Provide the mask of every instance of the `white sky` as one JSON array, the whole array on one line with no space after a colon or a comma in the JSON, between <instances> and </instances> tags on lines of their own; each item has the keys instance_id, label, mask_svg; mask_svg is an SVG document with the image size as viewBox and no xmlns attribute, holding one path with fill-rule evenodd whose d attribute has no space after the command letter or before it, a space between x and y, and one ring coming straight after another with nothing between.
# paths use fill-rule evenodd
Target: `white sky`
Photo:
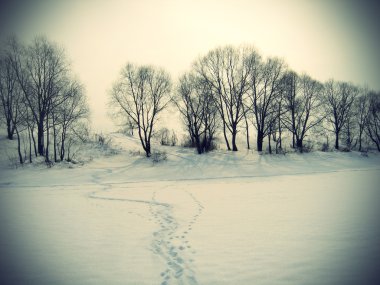
<instances>
[{"instance_id":1,"label":"white sky","mask_svg":"<svg viewBox=\"0 0 380 285\"><path fill-rule=\"evenodd\" d=\"M292 69L298 72L306 72L316 79L324 81L330 78L349 81L375 89L380 91L380 37L378 31L380 21L377 16L378 7L370 1L330 1L326 0L260 1L237 0L233 1L215 0L155 0L107 0L58 1L38 0L27 1L17 0L10 0L1 6L0 23L1 36L13 31L26 41L38 34L45 34L50 39L60 44L65 48L74 70L86 87L92 114L92 119L95 129L107 130L112 124L106 114L107 92L116 79L121 68L128 61L140 64L152 64L166 68L175 80L181 72L187 70L195 58L218 46L228 44L254 44L264 56L276 56L283 57Z\"/></svg>"}]
</instances>

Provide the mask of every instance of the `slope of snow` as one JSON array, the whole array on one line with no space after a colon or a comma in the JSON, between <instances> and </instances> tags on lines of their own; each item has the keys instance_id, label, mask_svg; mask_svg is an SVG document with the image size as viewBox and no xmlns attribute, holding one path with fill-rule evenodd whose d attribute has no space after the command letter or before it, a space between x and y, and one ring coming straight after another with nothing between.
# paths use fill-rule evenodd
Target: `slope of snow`
<instances>
[{"instance_id":1,"label":"slope of snow","mask_svg":"<svg viewBox=\"0 0 380 285\"><path fill-rule=\"evenodd\" d=\"M373 284L380 279L375 273L380 262L379 194L380 157L374 153L365 158L358 153L329 153L291 154L284 156L267 156L245 151L234 153L219 151L198 157L192 150L178 147L155 147L167 153L167 160L156 164L137 154L139 146L138 140L114 134L113 141L123 151L112 156L94 158L90 163L72 168L56 167L50 168L27 166L17 169L1 166L0 181L0 284L244 284Z\"/></svg>"}]
</instances>

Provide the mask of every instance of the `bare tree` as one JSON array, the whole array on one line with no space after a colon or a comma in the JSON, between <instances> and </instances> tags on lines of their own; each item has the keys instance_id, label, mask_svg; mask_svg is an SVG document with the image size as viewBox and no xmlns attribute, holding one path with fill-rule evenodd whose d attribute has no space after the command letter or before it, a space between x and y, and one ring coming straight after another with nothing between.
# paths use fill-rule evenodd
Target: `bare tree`
<instances>
[{"instance_id":1,"label":"bare tree","mask_svg":"<svg viewBox=\"0 0 380 285\"><path fill-rule=\"evenodd\" d=\"M12 49L8 56L12 62L13 67L17 75L18 81L20 85L37 126L37 146L39 155L45 155L44 150L45 146L44 139L45 130L49 128L48 124L49 120L47 118L51 109L52 103L58 95L61 89L64 85L62 83L66 78L68 67L63 50L53 43L49 42L45 37L36 37L30 46L24 48L19 46L16 41L12 46Z\"/></svg>"},{"instance_id":2,"label":"bare tree","mask_svg":"<svg viewBox=\"0 0 380 285\"><path fill-rule=\"evenodd\" d=\"M369 96L369 111L367 119L366 128L367 133L369 137L376 146L379 152L380 152L380 94L372 92Z\"/></svg>"},{"instance_id":3,"label":"bare tree","mask_svg":"<svg viewBox=\"0 0 380 285\"><path fill-rule=\"evenodd\" d=\"M246 140L247 148L249 151L250 147L250 143L249 126L249 113L252 111L249 106L248 107L244 101L243 103L243 114L245 126L244 125L246 136Z\"/></svg>"},{"instance_id":4,"label":"bare tree","mask_svg":"<svg viewBox=\"0 0 380 285\"><path fill-rule=\"evenodd\" d=\"M55 106L54 110L52 113L53 120L54 140L54 152L55 160L57 160L57 142L59 142L59 157L61 161L64 159L66 150L66 142L70 129L74 128L78 122L88 117L89 111L85 96L84 95L84 89L82 85L76 80L70 80L62 91L62 96L65 98L59 105ZM58 132L60 136L58 140Z\"/></svg>"},{"instance_id":5,"label":"bare tree","mask_svg":"<svg viewBox=\"0 0 380 285\"><path fill-rule=\"evenodd\" d=\"M111 92L111 103L119 109L123 111L128 117L136 123L140 140L147 157L151 156L151 138L153 129L157 119L157 115L166 107L169 100L168 96L171 88L171 82L169 74L163 70L148 66L136 66L129 63L122 70L120 78L115 83Z\"/></svg>"},{"instance_id":6,"label":"bare tree","mask_svg":"<svg viewBox=\"0 0 380 285\"><path fill-rule=\"evenodd\" d=\"M324 89L325 101L325 107L327 120L332 127L335 135L335 149L339 149L339 137L343 128L347 122L350 115L350 112L357 94L359 90L351 84L344 82L336 82L333 80L329 80L325 85Z\"/></svg>"},{"instance_id":7,"label":"bare tree","mask_svg":"<svg viewBox=\"0 0 380 285\"><path fill-rule=\"evenodd\" d=\"M211 87L207 82L193 74L184 74L180 79L177 91L173 101L179 110L190 135L191 141L195 144L198 154L201 154L210 150L216 129L217 121L217 115L218 111L215 102Z\"/></svg>"},{"instance_id":8,"label":"bare tree","mask_svg":"<svg viewBox=\"0 0 380 285\"><path fill-rule=\"evenodd\" d=\"M366 125L368 121L370 97L370 92L365 88L363 88L360 93L362 93L360 95L355 102L355 106L354 104L356 116L356 120L358 127L358 135L359 151L363 151L362 141L363 143L363 136L365 132Z\"/></svg>"},{"instance_id":9,"label":"bare tree","mask_svg":"<svg viewBox=\"0 0 380 285\"><path fill-rule=\"evenodd\" d=\"M133 120L131 120L128 116L126 123L125 122L126 130L127 132L128 130L131 136L135 135L134 134L134 130L138 127L137 126Z\"/></svg>"},{"instance_id":10,"label":"bare tree","mask_svg":"<svg viewBox=\"0 0 380 285\"><path fill-rule=\"evenodd\" d=\"M191 141L196 147L199 154L204 153L201 145L201 136L203 133L202 126L203 122L204 114L202 106L202 96L200 96L196 93L196 89L194 85L195 79L192 74L184 74L179 80L179 85L173 101L177 107L181 114L184 122L187 128Z\"/></svg>"},{"instance_id":11,"label":"bare tree","mask_svg":"<svg viewBox=\"0 0 380 285\"><path fill-rule=\"evenodd\" d=\"M215 49L211 51L205 56L196 61L194 65L194 69L199 76L212 87L212 91L216 96L217 105L223 124L223 133L226 144L228 150L231 150L230 143L227 134L227 130L231 137L232 150L237 152L236 139L238 131L238 126L244 115L243 99L249 87L248 83L250 74L256 63L260 58L256 51L252 48L248 47L235 48L230 46Z\"/></svg>"},{"instance_id":12,"label":"bare tree","mask_svg":"<svg viewBox=\"0 0 380 285\"><path fill-rule=\"evenodd\" d=\"M275 104L281 95L282 89L281 83L286 67L283 61L277 58L269 58L264 62L254 65L253 71L250 77L250 89L249 98L251 102L254 118L253 123L257 131L257 151L261 152L263 147L263 139L270 133L270 129L273 121L274 116L278 111Z\"/></svg>"},{"instance_id":13,"label":"bare tree","mask_svg":"<svg viewBox=\"0 0 380 285\"><path fill-rule=\"evenodd\" d=\"M268 121L269 128L267 138L268 136L268 149L270 154L272 153L272 149L271 142L272 140L275 144L275 150L277 155L281 150L282 152L282 142L283 124L283 120L282 118L285 113L285 109L283 108L284 102L283 104L284 99L283 92L279 92L276 97L274 103L273 101L272 110L270 113Z\"/></svg>"},{"instance_id":14,"label":"bare tree","mask_svg":"<svg viewBox=\"0 0 380 285\"><path fill-rule=\"evenodd\" d=\"M285 77L286 90L284 93L286 112L283 117L283 121L285 126L292 134L295 145L302 153L303 149L303 143L304 139L307 135L308 131L320 123L324 118L319 112L322 102L321 97L322 95L323 85L313 79L305 74L299 77L296 73L292 72Z\"/></svg>"},{"instance_id":15,"label":"bare tree","mask_svg":"<svg viewBox=\"0 0 380 285\"><path fill-rule=\"evenodd\" d=\"M6 125L7 129L7 138L12 140L15 132L15 126L13 125L14 117L17 112L19 97L21 96L20 92L21 92L17 81L17 77L12 67L12 64L8 57L2 56L0 59L0 96L2 111Z\"/></svg>"},{"instance_id":16,"label":"bare tree","mask_svg":"<svg viewBox=\"0 0 380 285\"><path fill-rule=\"evenodd\" d=\"M346 151L350 151L354 148L356 147L358 139L357 138L358 133L356 121L357 111L354 104L356 101L355 99L354 102L351 108L347 117L346 123L343 126L341 133L342 133L341 137L345 143L345 149Z\"/></svg>"},{"instance_id":17,"label":"bare tree","mask_svg":"<svg viewBox=\"0 0 380 285\"><path fill-rule=\"evenodd\" d=\"M16 110L19 117L12 120L18 139L20 132L27 131L27 136L29 140L29 159L32 163L32 144L36 155L45 155L46 162L50 163L49 145L52 136L54 147L54 160L57 161L57 137L59 131L67 132L67 124L72 125L79 117L88 112L86 101L77 98L83 98L83 91L77 92L82 96L74 96L72 87L81 85L70 76L70 70L63 49L50 42L44 37L36 37L30 45L24 46L14 36L8 38L3 52L2 67L4 63L6 73L1 72L1 95L11 96L12 101L8 100L2 100L5 106L15 103L14 109L9 113L15 116ZM37 147L35 137L35 129L37 129ZM83 90L82 87L73 89ZM6 74L7 78L2 77Z\"/></svg>"}]
</instances>

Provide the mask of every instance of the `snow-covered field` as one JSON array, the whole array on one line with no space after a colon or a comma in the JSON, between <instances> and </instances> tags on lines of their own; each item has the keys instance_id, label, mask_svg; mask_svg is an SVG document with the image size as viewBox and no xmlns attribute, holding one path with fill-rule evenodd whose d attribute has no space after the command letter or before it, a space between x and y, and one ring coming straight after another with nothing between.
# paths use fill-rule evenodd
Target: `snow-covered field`
<instances>
[{"instance_id":1,"label":"snow-covered field","mask_svg":"<svg viewBox=\"0 0 380 285\"><path fill-rule=\"evenodd\" d=\"M358 153L330 153L288 154L284 156L259 155L243 150L237 153L218 151L198 157L192 150L175 147L161 147L167 154L167 160L156 164L130 152L139 149L137 140L114 134L113 141L122 149L118 155L96 158L85 166L47 168L43 166L27 166L13 170L2 163L0 177L0 284L246 284L374 284L379 283L380 245L379 211L380 193L380 156L374 153L365 158Z\"/></svg>"}]
</instances>

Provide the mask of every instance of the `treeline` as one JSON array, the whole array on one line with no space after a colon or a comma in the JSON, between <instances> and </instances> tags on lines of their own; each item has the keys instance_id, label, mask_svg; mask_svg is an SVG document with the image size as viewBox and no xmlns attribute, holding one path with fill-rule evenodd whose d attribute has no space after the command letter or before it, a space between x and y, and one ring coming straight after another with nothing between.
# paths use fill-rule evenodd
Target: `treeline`
<instances>
[{"instance_id":1,"label":"treeline","mask_svg":"<svg viewBox=\"0 0 380 285\"><path fill-rule=\"evenodd\" d=\"M284 148L284 138L290 135L292 147L302 152L309 148L305 138L326 138L326 150L329 146L328 137L333 134L335 149L356 150L362 151L371 144L380 151L380 94L365 88L332 79L324 83L318 82L306 74L298 74L290 69L281 58L264 58L251 46L226 46L212 50L194 61L189 71L181 75L175 85L165 70L149 66L137 66L129 63L123 68L110 93L110 100L116 111L132 129L136 129L146 156L151 156L151 139L154 134L159 114L170 104L176 105L188 134L186 145L194 147L199 154L212 150L215 146L215 138L221 136L228 150L237 151L237 137L239 132L244 132L247 148L251 148L251 133L255 134L255 149L261 153L266 139L269 152L282 153ZM70 159L70 148L75 138L81 138L81 132L89 113L83 86L73 75L63 49L44 37L37 37L28 44L20 43L16 37L9 37L2 45L0 53L0 94L2 117L5 123L9 140L18 139L18 162L33 161L33 157L43 156L47 163Z\"/></svg>"},{"instance_id":2,"label":"treeline","mask_svg":"<svg viewBox=\"0 0 380 285\"><path fill-rule=\"evenodd\" d=\"M237 135L243 128L246 138L247 149L251 148L250 127L254 127L256 136L255 140L257 152L263 151L263 142L267 139L269 153L275 148L276 153L282 152L284 134L290 134L292 147L302 152L308 148L305 144L305 138L311 136L326 137L327 149L329 135L334 134L334 149L355 149L363 152L363 140L370 141L380 150L380 97L379 93L344 82L337 81L332 79L324 83L318 82L306 74L298 74L291 70L281 58L264 58L251 46L232 47L227 46L212 50L194 61L190 71L180 76L173 91L171 79L166 71L150 66L136 66L129 63L123 69L110 94L111 102L116 109L131 124L137 127L139 137L147 156L151 154L150 142L158 114L171 102L177 106L187 130L190 144L201 154L214 148L214 141L216 134L221 133L228 150L237 151Z\"/></svg>"},{"instance_id":3,"label":"treeline","mask_svg":"<svg viewBox=\"0 0 380 285\"><path fill-rule=\"evenodd\" d=\"M73 75L63 49L56 44L43 37L37 37L28 44L21 43L16 37L11 36L3 43L0 53L0 95L2 116L6 125L8 139L13 140L16 136L18 143L18 159L21 164L28 160L32 162L34 157L43 156L47 163L61 161L65 159L70 160L70 147L76 132L83 129L82 125L89 113L83 86Z\"/></svg>"}]
</instances>

